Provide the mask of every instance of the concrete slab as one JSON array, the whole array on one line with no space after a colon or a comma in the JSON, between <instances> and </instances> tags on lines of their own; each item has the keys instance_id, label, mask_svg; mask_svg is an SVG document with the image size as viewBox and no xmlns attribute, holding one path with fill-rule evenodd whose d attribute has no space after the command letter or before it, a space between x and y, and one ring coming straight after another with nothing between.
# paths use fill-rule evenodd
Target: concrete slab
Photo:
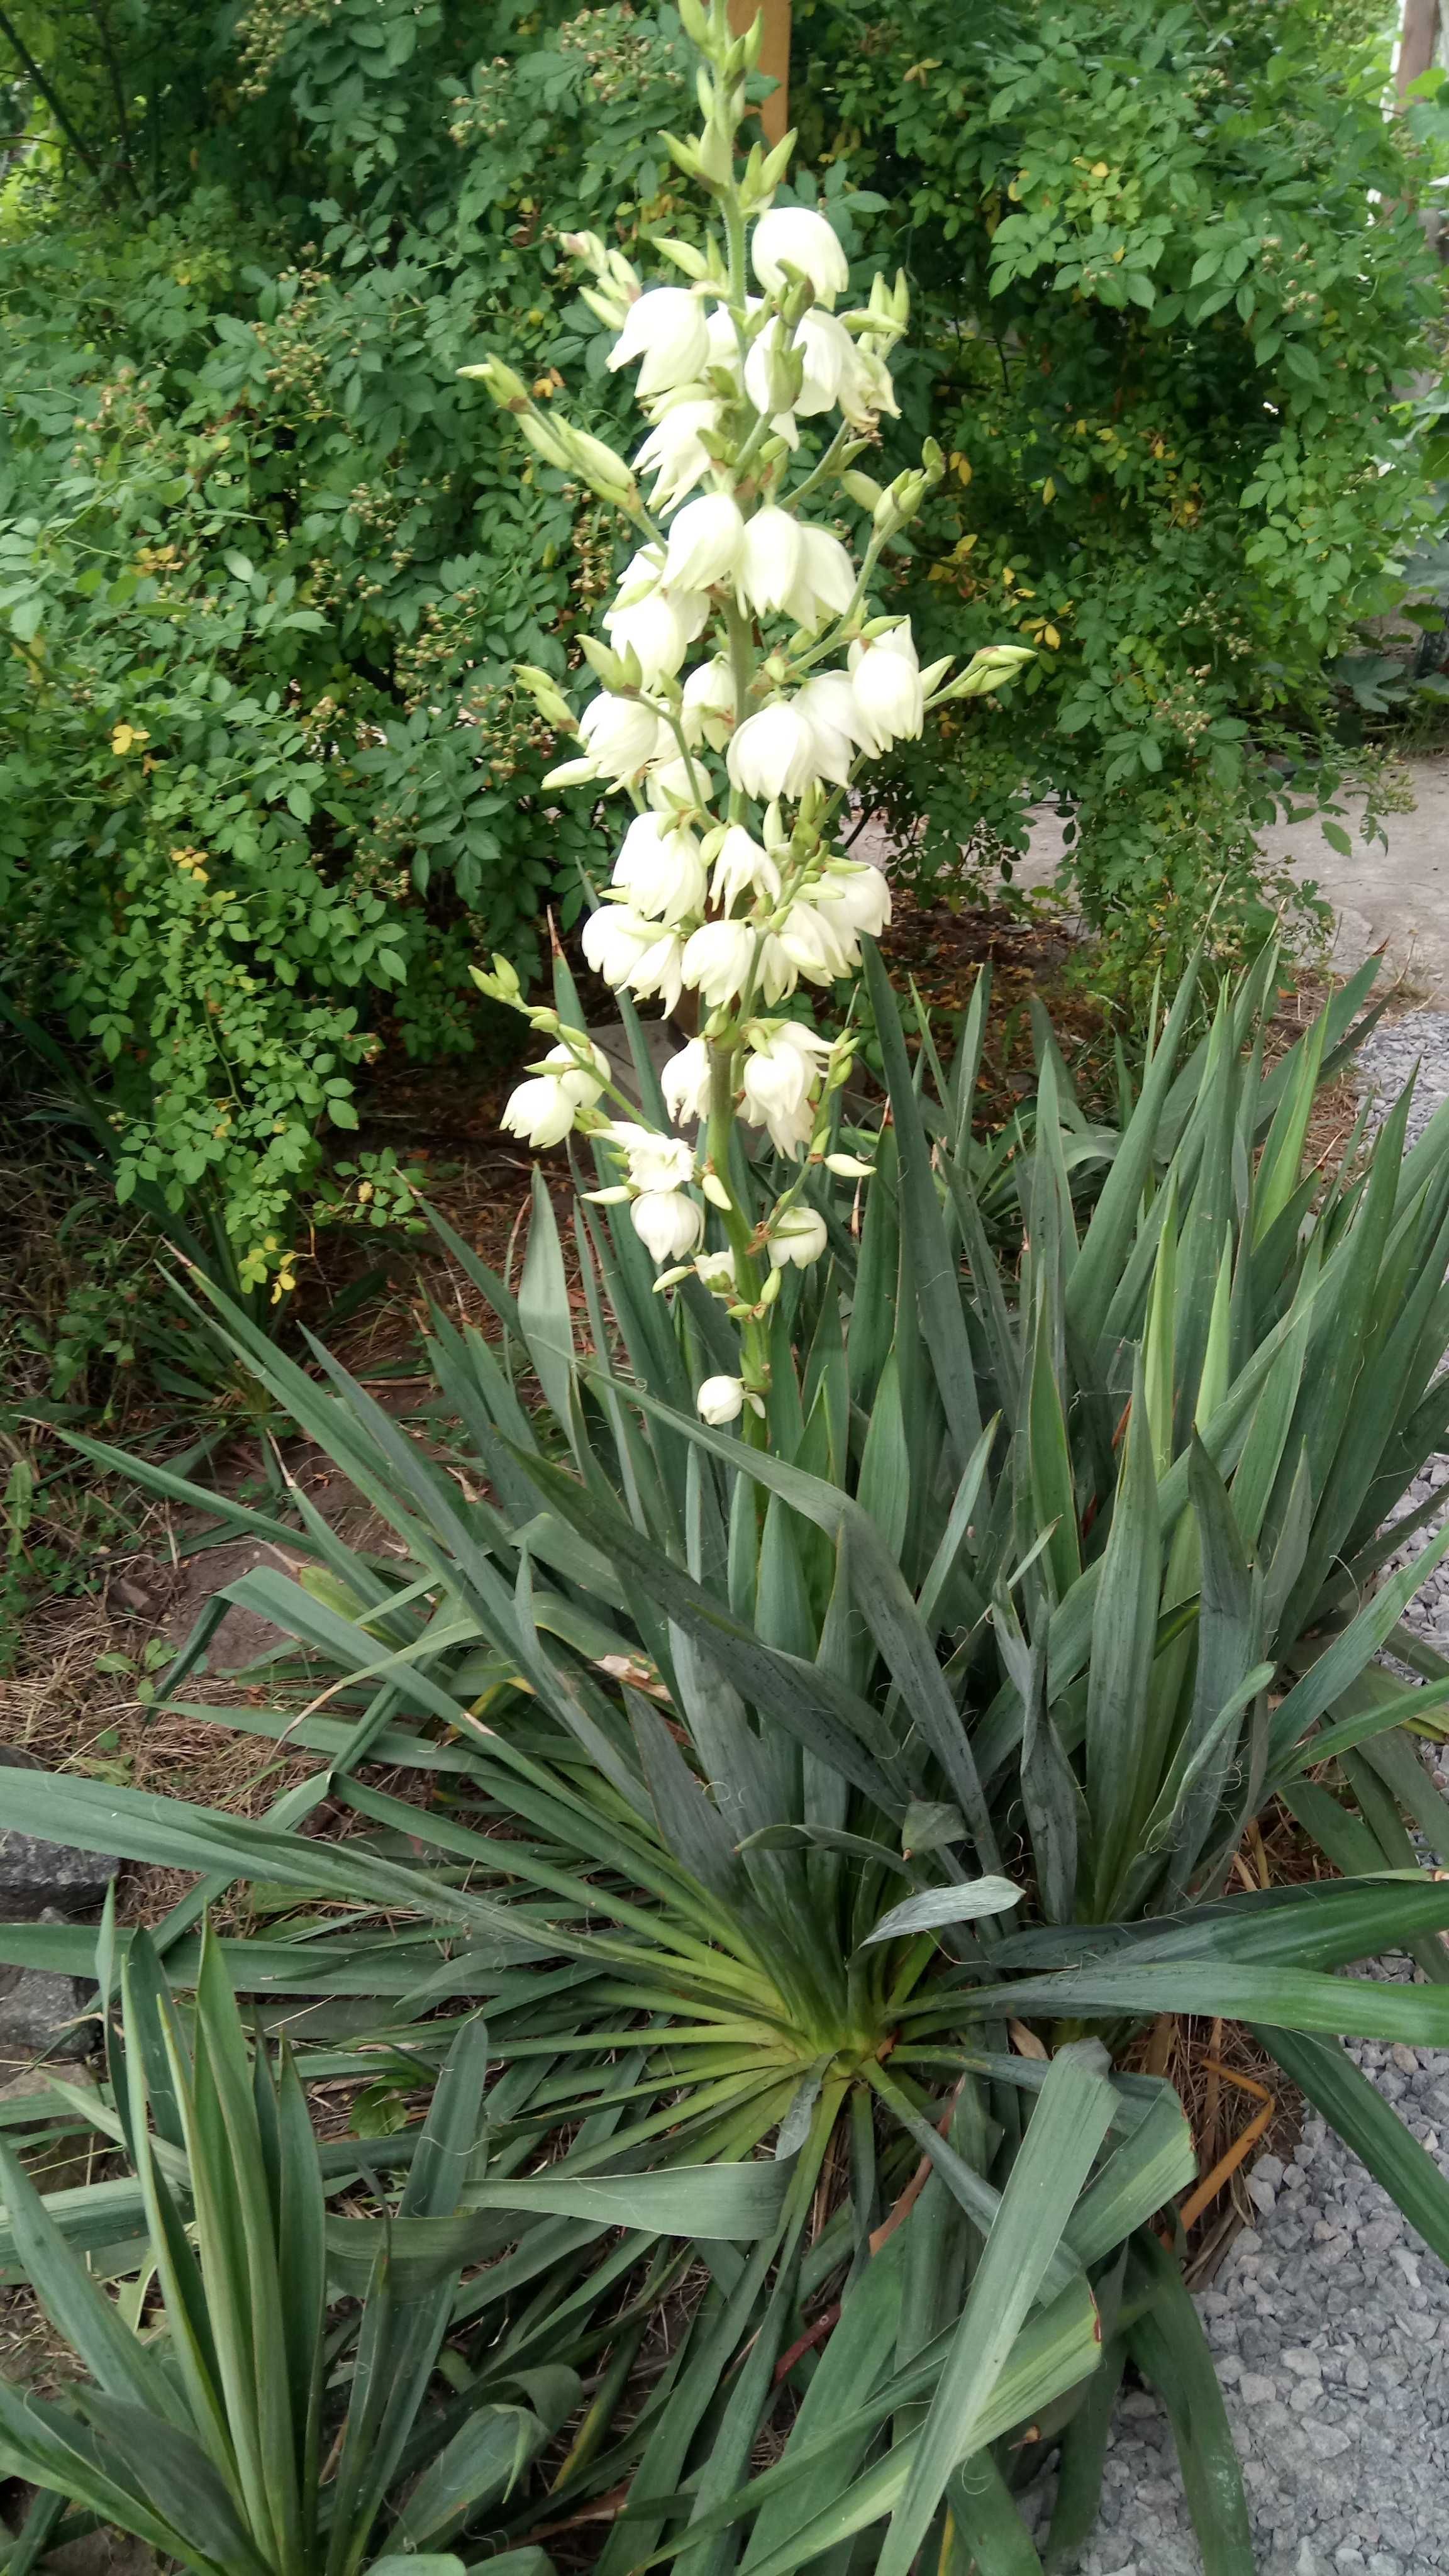
<instances>
[{"instance_id":1,"label":"concrete slab","mask_svg":"<svg viewBox=\"0 0 1449 2576\"><path fill-rule=\"evenodd\" d=\"M1449 752L1414 757L1405 762L1415 800L1413 811L1386 817L1387 846L1355 837L1347 857L1330 847L1317 820L1270 828L1259 839L1264 856L1305 884L1312 882L1337 916L1331 961L1337 973L1348 974L1372 952L1384 949L1387 978L1398 980L1405 998L1449 1005ZM1062 825L1054 809L1042 808L1033 817L1029 852L1016 868L1016 883L1024 888L1050 885L1063 856Z\"/></svg>"},{"instance_id":2,"label":"concrete slab","mask_svg":"<svg viewBox=\"0 0 1449 2576\"><path fill-rule=\"evenodd\" d=\"M1406 763L1416 802L1412 812L1390 815L1385 819L1386 846L1355 837L1349 856L1330 849L1317 822L1278 827L1263 834L1260 844L1266 857L1284 863L1299 881L1313 880L1338 916L1333 962L1338 972L1348 972L1373 950L1384 949L1387 973L1399 979L1408 995L1449 1004L1449 753L1415 757Z\"/></svg>"}]
</instances>

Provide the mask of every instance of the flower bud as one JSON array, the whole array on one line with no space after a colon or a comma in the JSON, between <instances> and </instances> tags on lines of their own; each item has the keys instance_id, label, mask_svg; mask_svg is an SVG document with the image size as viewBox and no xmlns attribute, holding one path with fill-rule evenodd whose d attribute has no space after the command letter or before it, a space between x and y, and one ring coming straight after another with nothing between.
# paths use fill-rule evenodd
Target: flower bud
<instances>
[{"instance_id":1,"label":"flower bud","mask_svg":"<svg viewBox=\"0 0 1449 2576\"><path fill-rule=\"evenodd\" d=\"M529 408L531 399L525 384L500 358L491 355L480 363L458 369L457 374L463 378L482 381L493 399L500 407L522 412Z\"/></svg>"},{"instance_id":2,"label":"flower bud","mask_svg":"<svg viewBox=\"0 0 1449 2576\"><path fill-rule=\"evenodd\" d=\"M526 440L547 463L562 471L569 470L570 458L557 429L534 411L530 410L520 415L520 426Z\"/></svg>"},{"instance_id":3,"label":"flower bud","mask_svg":"<svg viewBox=\"0 0 1449 2576\"><path fill-rule=\"evenodd\" d=\"M1039 658L1032 647L999 646L978 651L962 674L939 694L938 702L969 698L992 692L1001 686L1027 663Z\"/></svg>"},{"instance_id":4,"label":"flower bud","mask_svg":"<svg viewBox=\"0 0 1449 2576\"><path fill-rule=\"evenodd\" d=\"M681 239L669 238L655 238L652 246L688 276L698 281L709 275L709 260L695 245Z\"/></svg>"},{"instance_id":5,"label":"flower bud","mask_svg":"<svg viewBox=\"0 0 1449 2576\"><path fill-rule=\"evenodd\" d=\"M629 467L604 442L570 425L561 423L558 428L565 450L565 462L573 466L599 498L621 507L633 507L637 502L637 487ZM532 423L525 421L526 432Z\"/></svg>"},{"instance_id":6,"label":"flower bud","mask_svg":"<svg viewBox=\"0 0 1449 2576\"><path fill-rule=\"evenodd\" d=\"M517 678L528 691L546 720L560 729L573 733L577 731L577 718L550 675L536 666L520 663L514 666Z\"/></svg>"}]
</instances>

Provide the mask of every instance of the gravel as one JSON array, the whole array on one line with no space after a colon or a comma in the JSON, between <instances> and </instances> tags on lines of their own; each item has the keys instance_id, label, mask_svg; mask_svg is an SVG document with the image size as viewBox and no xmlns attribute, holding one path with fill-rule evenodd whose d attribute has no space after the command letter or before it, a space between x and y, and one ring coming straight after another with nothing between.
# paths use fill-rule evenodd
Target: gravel
<instances>
[{"instance_id":1,"label":"gravel","mask_svg":"<svg viewBox=\"0 0 1449 2576\"><path fill-rule=\"evenodd\" d=\"M1315 2115L1286 2167L1277 2157L1260 2158L1248 2182L1258 2224L1240 2233L1198 2306L1218 2367L1244 2473L1261 2576L1415 2576L1449 2568L1449 2272L1400 2217L1386 2193ZM1139 2387L1124 2395L1107 2463L1099 2532L1080 2560L1081 2576L1202 2576L1168 2422L1155 2396ZM1377 1028L1360 1057L1367 1090L1381 1105L1419 1068L1407 1134L1412 1143L1449 1093L1449 1014L1423 1010ZM1350 2051L1449 2177L1449 2052L1353 2041ZM1427 1639L1449 1652L1449 1565L1430 1580L1408 1617ZM1440 1786L1449 1786L1449 1751L1441 1750L1434 1765ZM1425 1546L1438 1518L1409 1541L1410 1554ZM1449 1479L1449 1458L1439 1459L1432 1483ZM1430 1492L1428 1479L1407 1498L1406 1510ZM1388 1962L1380 1973L1408 1975L1408 1963Z\"/></svg>"}]
</instances>

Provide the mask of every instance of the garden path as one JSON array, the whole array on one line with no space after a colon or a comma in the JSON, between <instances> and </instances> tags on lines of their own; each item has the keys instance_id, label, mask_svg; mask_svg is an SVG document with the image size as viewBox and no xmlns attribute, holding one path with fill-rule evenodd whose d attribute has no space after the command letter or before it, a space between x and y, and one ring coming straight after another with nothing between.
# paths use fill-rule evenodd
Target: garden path
<instances>
[{"instance_id":1,"label":"garden path","mask_svg":"<svg viewBox=\"0 0 1449 2576\"><path fill-rule=\"evenodd\" d=\"M1410 757L1405 763L1416 802L1412 811L1386 817L1386 847L1356 838L1347 857L1329 847L1316 820L1272 827L1260 837L1264 856L1286 865L1301 882L1313 881L1338 917L1332 964L1346 974L1372 951L1383 945L1390 971L1402 980L1406 995L1449 1007L1449 751ZM1062 851L1061 828L1055 815L1044 811L1037 820L1028 857L1016 872L1019 884L1046 884L1054 873Z\"/></svg>"}]
</instances>

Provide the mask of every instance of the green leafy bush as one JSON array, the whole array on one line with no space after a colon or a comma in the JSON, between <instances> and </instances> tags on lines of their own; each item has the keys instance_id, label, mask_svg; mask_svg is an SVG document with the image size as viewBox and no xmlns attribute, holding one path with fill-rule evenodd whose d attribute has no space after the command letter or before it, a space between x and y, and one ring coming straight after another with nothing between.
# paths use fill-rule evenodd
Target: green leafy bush
<instances>
[{"instance_id":1,"label":"green leafy bush","mask_svg":"<svg viewBox=\"0 0 1449 2576\"><path fill-rule=\"evenodd\" d=\"M0 901L11 990L65 1031L117 1124L124 1173L217 1206L249 1279L274 1275L331 1133L350 1124L358 1077L384 1040L430 1054L468 1047L476 1027L465 964L481 940L528 964L542 902L578 903L578 865L604 855L586 812L556 813L538 793L552 743L511 677L520 658L563 674L575 625L610 579L614 521L546 467L520 481L508 437L455 374L486 338L601 424L617 398L558 232L590 221L691 230L656 137L688 101L673 14L620 5L534 15L448 0L257 0L228 35L167 0L112 62L90 13L50 0L25 15L26 38L65 117L56 139L10 172L0 210L0 604L14 647L0 667ZM1315 794L1338 779L1323 672L1358 617L1393 595L1383 564L1410 531L1418 471L1391 404L1438 302L1409 204L1420 171L1404 128L1382 119L1372 48L1303 0L1233 11L1207 29L1188 11L913 7L886 20L822 0L797 11L793 98L848 247L875 235L907 263L929 343L899 386L908 429L935 428L959 465L934 504L908 594L923 644L955 651L1018 629L1042 651L1038 672L963 750L942 725L888 774L884 802L924 874L1011 852L1030 801L1054 793L1072 806L1082 898L1127 959L1185 942L1209 892L1227 945L1255 922L1252 832L1281 783L1262 755L1286 745Z\"/></svg>"},{"instance_id":2,"label":"green leafy bush","mask_svg":"<svg viewBox=\"0 0 1449 2576\"><path fill-rule=\"evenodd\" d=\"M924 653L994 641L1009 626L1041 649L1037 670L964 753L946 718L921 750L897 756L885 803L900 827L927 815L914 863L930 879L952 874L963 843L987 872L1021 840L1023 809L1049 795L1071 813L1071 871L1090 920L1112 931L1117 961L1185 959L1210 904L1225 949L1264 929L1252 832L1274 813L1291 762L1295 798L1336 802L1352 765L1337 739L1332 667L1362 620L1397 599L1396 567L1425 508L1424 471L1405 396L1442 306L1442 285L1413 210L1441 121L1432 104L1386 118L1384 30L1363 14L1334 25L1305 0L1255 0L1209 13L1133 0L1000 1L968 12L938 0L874 14L841 0L799 8L792 106L812 154L826 145L890 200L876 239L911 268L924 353L900 381L906 424L932 430L953 457L905 589Z\"/></svg>"},{"instance_id":3,"label":"green leafy bush","mask_svg":"<svg viewBox=\"0 0 1449 2576\"><path fill-rule=\"evenodd\" d=\"M479 1011L464 970L481 937L529 967L544 899L578 909L580 862L598 854L588 814L547 812L537 787L553 743L511 676L520 657L563 673L571 621L610 575L614 540L605 513L557 473L520 478L476 391L456 377L484 330L571 366L586 344L555 329L572 285L521 284L519 245L657 178L638 139L676 100L681 81L660 28L616 9L522 40L510 12L395 9L386 26L371 1L347 12L296 10L243 31L248 77L167 137L159 210L145 219L22 183L0 258L6 428L0 451L0 601L13 641L0 672L0 895L11 993L64 1029L102 1091L121 1143L119 1187L153 1181L176 1211L193 1195L219 1208L248 1282L276 1271L329 1131L356 1126L356 1078L387 1034L425 1055L470 1047ZM185 19L173 31L183 57L211 40ZM502 53L467 86L480 47ZM254 155L263 185L245 188L240 166Z\"/></svg>"}]
</instances>

